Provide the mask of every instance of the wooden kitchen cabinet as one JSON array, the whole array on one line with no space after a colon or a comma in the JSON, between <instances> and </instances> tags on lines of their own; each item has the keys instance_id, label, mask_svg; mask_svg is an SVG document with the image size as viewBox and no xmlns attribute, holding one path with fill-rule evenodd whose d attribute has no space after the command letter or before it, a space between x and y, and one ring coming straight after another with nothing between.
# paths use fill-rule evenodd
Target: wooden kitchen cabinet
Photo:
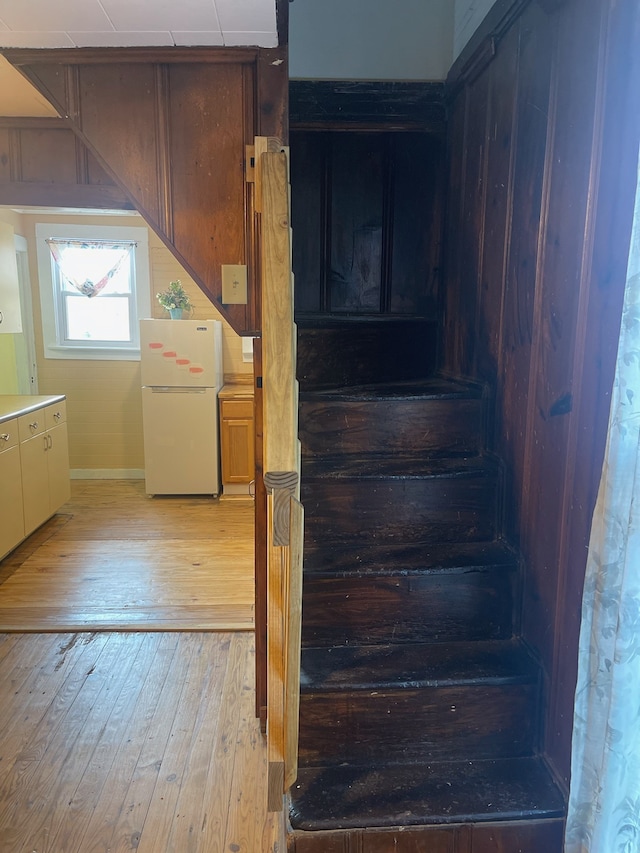
<instances>
[{"instance_id":1,"label":"wooden kitchen cabinet","mask_svg":"<svg viewBox=\"0 0 640 853\"><path fill-rule=\"evenodd\" d=\"M20 455L17 419L13 419L0 424L0 482L2 486L0 490L0 558L7 553L24 538L23 500Z\"/></svg>"},{"instance_id":2,"label":"wooden kitchen cabinet","mask_svg":"<svg viewBox=\"0 0 640 853\"><path fill-rule=\"evenodd\" d=\"M59 402L21 416L18 420L24 515L24 534L28 535L50 517L70 497L68 443L65 402Z\"/></svg>"},{"instance_id":3,"label":"wooden kitchen cabinet","mask_svg":"<svg viewBox=\"0 0 640 853\"><path fill-rule=\"evenodd\" d=\"M252 492L251 485L255 479L254 430L254 415L253 386L248 385L225 385L219 393L221 449L221 471L223 496L247 496Z\"/></svg>"}]
</instances>

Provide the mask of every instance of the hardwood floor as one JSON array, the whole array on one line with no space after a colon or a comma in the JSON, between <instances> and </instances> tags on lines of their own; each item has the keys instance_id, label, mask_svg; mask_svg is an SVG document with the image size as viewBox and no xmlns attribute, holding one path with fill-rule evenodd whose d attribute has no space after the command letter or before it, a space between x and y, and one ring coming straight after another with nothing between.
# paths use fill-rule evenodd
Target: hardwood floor
<instances>
[{"instance_id":1,"label":"hardwood floor","mask_svg":"<svg viewBox=\"0 0 640 853\"><path fill-rule=\"evenodd\" d=\"M253 619L253 507L248 503L227 504L200 498L145 498L142 482L73 481L71 502L0 564L0 853L100 853L136 850L140 853L284 853L281 816L266 813L266 745L255 717L253 634L247 630Z\"/></svg>"},{"instance_id":2,"label":"hardwood floor","mask_svg":"<svg viewBox=\"0 0 640 853\"><path fill-rule=\"evenodd\" d=\"M140 853L208 853L223 851L258 853L283 851L277 815L266 815L266 749L254 714L252 634L246 633L113 633L0 635L0 732L0 852L8 853L98 853L136 850Z\"/></svg>"},{"instance_id":3,"label":"hardwood floor","mask_svg":"<svg viewBox=\"0 0 640 853\"><path fill-rule=\"evenodd\" d=\"M252 630L254 611L253 553L253 506L251 502L221 502L205 497L146 497L143 481L72 481L72 498L54 518L37 531L0 564L0 631L173 630Z\"/></svg>"}]
</instances>

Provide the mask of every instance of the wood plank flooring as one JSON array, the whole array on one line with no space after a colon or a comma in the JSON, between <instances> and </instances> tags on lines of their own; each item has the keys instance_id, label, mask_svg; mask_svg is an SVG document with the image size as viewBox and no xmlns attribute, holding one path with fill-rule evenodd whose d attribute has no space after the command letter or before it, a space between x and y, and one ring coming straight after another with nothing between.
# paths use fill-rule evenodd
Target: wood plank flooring
<instances>
[{"instance_id":1,"label":"wood plank flooring","mask_svg":"<svg viewBox=\"0 0 640 853\"><path fill-rule=\"evenodd\" d=\"M60 512L0 563L0 631L175 630L252 630L254 610L253 553L253 502L222 502L205 497L146 497L143 481L72 481L72 497Z\"/></svg>"},{"instance_id":2,"label":"wood plank flooring","mask_svg":"<svg viewBox=\"0 0 640 853\"><path fill-rule=\"evenodd\" d=\"M166 633L0 634L0 853L115 853L136 850L140 853L219 853L230 850L245 853L283 853L279 816L266 814L266 747L254 715L253 670L253 636L248 632Z\"/></svg>"},{"instance_id":3,"label":"wood plank flooring","mask_svg":"<svg viewBox=\"0 0 640 853\"><path fill-rule=\"evenodd\" d=\"M284 853L282 816L266 813L266 745L255 717L254 666L253 613L253 506L247 502L220 503L206 498L146 498L143 483L132 481L73 481L71 501L0 564L0 853L223 853Z\"/></svg>"}]
</instances>

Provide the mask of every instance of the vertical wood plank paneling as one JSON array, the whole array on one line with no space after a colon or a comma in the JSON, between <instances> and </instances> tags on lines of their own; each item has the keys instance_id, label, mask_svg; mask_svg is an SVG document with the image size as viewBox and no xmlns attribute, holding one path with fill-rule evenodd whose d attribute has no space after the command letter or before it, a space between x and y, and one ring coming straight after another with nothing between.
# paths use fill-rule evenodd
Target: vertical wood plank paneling
<instances>
[{"instance_id":1,"label":"vertical wood plank paneling","mask_svg":"<svg viewBox=\"0 0 640 853\"><path fill-rule=\"evenodd\" d=\"M533 331L533 316L537 271L542 190L544 175L550 78L551 38L547 17L536 4L531 4L520 21L520 69L516 102L517 118L511 218L508 240L509 245L504 286L502 348L502 360L499 381L502 397L503 434L506 440L503 455L513 480L511 494L507 494L506 505L507 509L506 528L512 535L516 534L522 501L522 492L527 473L523 470L527 427L527 402L529 391L529 372Z\"/></svg>"},{"instance_id":2,"label":"vertical wood plank paneling","mask_svg":"<svg viewBox=\"0 0 640 853\"><path fill-rule=\"evenodd\" d=\"M123 63L116 65L86 65L78 67L81 119L80 124L84 138L91 141L93 148L103 163L107 163L112 171L123 178L128 190L149 222L157 228L161 218L160 214L162 203L159 197L157 177L158 151L155 72L152 64Z\"/></svg>"},{"instance_id":3,"label":"vertical wood plank paneling","mask_svg":"<svg viewBox=\"0 0 640 853\"><path fill-rule=\"evenodd\" d=\"M636 48L640 38L640 8L634 0L625 0L614 7L608 19L599 94L600 102L594 144L599 157L593 177L595 203L591 220L592 250L583 275L598 286L590 286L588 301L578 319L578 332L572 367L573 406L569 440L574 462L565 475L563 516L571 521L565 525L561 541L560 564L567 567L558 580L552 689L547 728L548 748L556 767L568 783L571 744L567 734L572 716L576 675L574 651L577 647L580 617L576 603L581 600L585 558L593 507L595 503L606 434L609 404L619 331L635 186L630 178L636 167L640 122L637 94L640 83L640 55Z\"/></svg>"},{"instance_id":4,"label":"vertical wood plank paneling","mask_svg":"<svg viewBox=\"0 0 640 853\"><path fill-rule=\"evenodd\" d=\"M485 169L487 145L487 127L489 112L489 75L482 75L469 85L468 94L464 159L465 169L462 218L460 236L460 288L463 299L456 324L459 344L459 364L462 375L470 375L474 361L476 316L483 255L483 242L486 183Z\"/></svg>"},{"instance_id":5,"label":"vertical wood plank paneling","mask_svg":"<svg viewBox=\"0 0 640 853\"><path fill-rule=\"evenodd\" d=\"M259 331L259 295L255 286L259 273L255 245L258 235L253 222L252 190L245 186L245 152L259 126L287 141L287 93L286 54L280 49L264 51L256 48L166 50L131 49L61 51L12 51L11 58L40 91L49 96L77 135L124 190L141 213L196 282L240 333ZM242 263L248 266L248 304L224 305L221 298L221 265Z\"/></svg>"},{"instance_id":6,"label":"vertical wood plank paneling","mask_svg":"<svg viewBox=\"0 0 640 853\"><path fill-rule=\"evenodd\" d=\"M589 529L601 465L630 224L634 167L632 150L639 137L637 110L630 109L633 73L639 78L637 53L631 46L640 26L640 8L631 0L612 5L571 0L546 8L537 3L523 3L497 36L497 56L480 74L491 77L482 281L478 310L474 377L489 381L496 379L496 449L507 461L513 481L507 496L510 534L520 541L526 560L523 626L525 637L540 651L547 672L550 701L546 731L547 756L568 780L580 603ZM464 159L481 144L481 129L473 118L474 82L462 79L451 106L447 299L448 368L459 371L465 364L466 349L455 319L464 314L471 289L461 286L461 266L468 258L464 225L472 199L466 184L477 172Z\"/></svg>"},{"instance_id":7,"label":"vertical wood plank paneling","mask_svg":"<svg viewBox=\"0 0 640 853\"><path fill-rule=\"evenodd\" d=\"M435 316L438 306L442 241L442 232L444 165L444 142L438 137L415 133L394 134L392 141L393 179L390 202L392 211L391 234L390 306L391 313L405 313Z\"/></svg>"},{"instance_id":8,"label":"vertical wood plank paneling","mask_svg":"<svg viewBox=\"0 0 640 853\"><path fill-rule=\"evenodd\" d=\"M445 314L444 329L445 364L448 369L455 373L462 373L462 341L457 319L465 308L461 285L462 259L459 250L462 228L464 184L465 176L466 123L468 95L466 85L459 92L451 108L449 123L448 158L447 229L445 237L445 251L446 287L444 295Z\"/></svg>"},{"instance_id":9,"label":"vertical wood plank paneling","mask_svg":"<svg viewBox=\"0 0 640 853\"><path fill-rule=\"evenodd\" d=\"M326 231L326 199L324 179L327 157L327 134L308 132L296 132L291 151L292 225L295 236L293 243L293 269L295 277L296 312L308 313L321 311L323 284L325 276L323 237Z\"/></svg>"},{"instance_id":10,"label":"vertical wood plank paneling","mask_svg":"<svg viewBox=\"0 0 640 853\"><path fill-rule=\"evenodd\" d=\"M502 324L503 286L508 245L507 238L510 223L514 152L513 140L519 57L519 26L513 26L501 45L495 60L489 67L491 108L488 123L487 146L487 176L482 277L477 319L475 373L492 383L497 377L502 354Z\"/></svg>"},{"instance_id":11,"label":"vertical wood plank paneling","mask_svg":"<svg viewBox=\"0 0 640 853\"><path fill-rule=\"evenodd\" d=\"M344 136L337 134L332 136L333 181L331 191L331 236L330 305L332 311L379 312L382 275L383 202L384 140L380 135L373 134Z\"/></svg>"},{"instance_id":12,"label":"vertical wood plank paneling","mask_svg":"<svg viewBox=\"0 0 640 853\"><path fill-rule=\"evenodd\" d=\"M296 314L322 312L386 313L434 316L439 301L444 183L444 149L442 137L417 131L330 131L320 130L292 132L292 209L294 234L294 269L296 276Z\"/></svg>"},{"instance_id":13,"label":"vertical wood plank paneling","mask_svg":"<svg viewBox=\"0 0 640 853\"><path fill-rule=\"evenodd\" d=\"M525 611L523 627L526 634L548 661L553 655L554 634L543 627L554 623L557 589L549 580L547 567L558 564L563 525L549 525L549 519L563 517L564 479L561 473L572 464L573 450L568 444L574 389L572 378L577 323L589 293L583 261L589 212L594 137L595 101L601 38L604 34L598 13L560 21L560 37L561 48L555 69L557 93L550 120L553 126L547 159L551 173L549 184L543 257L540 262L540 286L536 298L535 334L530 371L525 462L527 481L523 486L523 549L529 568L526 579L525 598L537 604ZM597 59L587 68L581 67L580 58L585 52ZM542 525L546 530L546 536L536 535ZM568 217L573 226L566 228Z\"/></svg>"},{"instance_id":14,"label":"vertical wood plank paneling","mask_svg":"<svg viewBox=\"0 0 640 853\"><path fill-rule=\"evenodd\" d=\"M195 268L210 294L221 294L221 264L246 264L244 217L245 200L244 169L245 146L253 141L253 127L246 128L243 92L242 66L206 63L193 65L179 64L170 67L168 115L171 129L170 150L174 243L191 266ZM236 319L239 328L246 328L247 305L226 305L228 314ZM198 216L183 215L191 210L198 210ZM193 85L194 78L198 80L198 86Z\"/></svg>"},{"instance_id":15,"label":"vertical wood plank paneling","mask_svg":"<svg viewBox=\"0 0 640 853\"><path fill-rule=\"evenodd\" d=\"M56 180L62 183L74 184L84 182L77 179L76 168L76 155L75 138L65 129L50 131L24 128L20 132L20 144L21 180L27 182L45 182L50 179L52 162L57 163ZM42 152L46 147L47 153L47 159L42 158Z\"/></svg>"}]
</instances>

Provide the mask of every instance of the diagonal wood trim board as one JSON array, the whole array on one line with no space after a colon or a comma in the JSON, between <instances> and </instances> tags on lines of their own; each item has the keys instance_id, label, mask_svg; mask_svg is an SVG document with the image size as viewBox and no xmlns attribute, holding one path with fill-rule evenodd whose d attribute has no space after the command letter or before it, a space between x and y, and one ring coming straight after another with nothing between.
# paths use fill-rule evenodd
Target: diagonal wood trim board
<instances>
[{"instance_id":1,"label":"diagonal wood trim board","mask_svg":"<svg viewBox=\"0 0 640 853\"><path fill-rule=\"evenodd\" d=\"M118 631L251 631L254 624L253 536L253 504L227 504L208 498L147 498L141 481L72 481L72 501L0 563L0 632Z\"/></svg>"}]
</instances>

